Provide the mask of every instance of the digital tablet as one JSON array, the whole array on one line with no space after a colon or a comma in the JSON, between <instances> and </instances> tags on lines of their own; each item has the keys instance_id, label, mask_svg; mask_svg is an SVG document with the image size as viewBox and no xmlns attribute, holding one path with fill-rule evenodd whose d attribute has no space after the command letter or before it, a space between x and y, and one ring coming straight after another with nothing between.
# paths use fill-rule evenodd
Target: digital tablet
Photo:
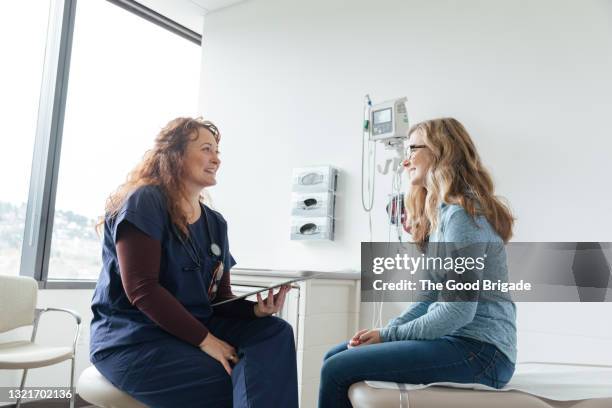
<instances>
[{"instance_id":1,"label":"digital tablet","mask_svg":"<svg viewBox=\"0 0 612 408\"><path fill-rule=\"evenodd\" d=\"M321 273L311 275L294 278L271 285L267 287L263 287L240 295L235 297L214 303L210 306L214 307L241 299L243 299L261 292L266 292L270 289L278 288L284 285L290 285L297 282L308 280L321 275Z\"/></svg>"}]
</instances>

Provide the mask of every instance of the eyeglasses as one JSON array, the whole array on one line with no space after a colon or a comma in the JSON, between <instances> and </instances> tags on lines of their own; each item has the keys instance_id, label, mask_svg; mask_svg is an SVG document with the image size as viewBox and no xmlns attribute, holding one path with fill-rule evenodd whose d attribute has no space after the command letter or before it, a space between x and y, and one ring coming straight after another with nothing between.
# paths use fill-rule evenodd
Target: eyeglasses
<instances>
[{"instance_id":1,"label":"eyeglasses","mask_svg":"<svg viewBox=\"0 0 612 408\"><path fill-rule=\"evenodd\" d=\"M216 266L212 274L211 280L208 291L208 295L209 301L213 301L216 296L223 274L223 262L218 261Z\"/></svg>"},{"instance_id":2,"label":"eyeglasses","mask_svg":"<svg viewBox=\"0 0 612 408\"><path fill-rule=\"evenodd\" d=\"M419 149L423 148L427 148L427 146L425 145L409 145L407 151L406 150L407 155L407 159L411 160L412 159L415 152Z\"/></svg>"}]
</instances>

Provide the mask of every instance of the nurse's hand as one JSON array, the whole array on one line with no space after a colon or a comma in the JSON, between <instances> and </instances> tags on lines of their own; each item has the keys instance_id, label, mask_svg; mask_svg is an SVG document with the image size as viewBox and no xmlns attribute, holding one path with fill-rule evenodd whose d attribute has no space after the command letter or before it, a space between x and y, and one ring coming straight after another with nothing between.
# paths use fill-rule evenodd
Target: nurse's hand
<instances>
[{"instance_id":1,"label":"nurse's hand","mask_svg":"<svg viewBox=\"0 0 612 408\"><path fill-rule=\"evenodd\" d=\"M276 313L282 309L284 302L286 294L291 288L289 285L283 285L277 294L273 295L273 289L269 289L267 298L264 301L259 293L257 293L257 302L254 306L254 312L257 317L264 317L269 316Z\"/></svg>"},{"instance_id":2,"label":"nurse's hand","mask_svg":"<svg viewBox=\"0 0 612 408\"><path fill-rule=\"evenodd\" d=\"M219 339L209 332L203 342L199 345L200 349L222 364L227 373L231 376L232 370L230 364L238 364L239 359L235 350L231 345Z\"/></svg>"}]
</instances>

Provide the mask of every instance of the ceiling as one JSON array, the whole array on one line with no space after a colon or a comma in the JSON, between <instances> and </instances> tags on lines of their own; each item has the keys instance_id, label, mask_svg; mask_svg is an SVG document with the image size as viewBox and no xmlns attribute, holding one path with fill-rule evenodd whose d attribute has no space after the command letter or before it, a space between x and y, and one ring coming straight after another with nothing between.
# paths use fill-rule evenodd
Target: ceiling
<instances>
[{"instance_id":1,"label":"ceiling","mask_svg":"<svg viewBox=\"0 0 612 408\"><path fill-rule=\"evenodd\" d=\"M202 35L205 14L246 1L245 0L135 0L143 5L165 16L190 29Z\"/></svg>"},{"instance_id":2,"label":"ceiling","mask_svg":"<svg viewBox=\"0 0 612 408\"><path fill-rule=\"evenodd\" d=\"M183 0L185 1L194 3L204 9L208 11L212 11L221 9L239 3L246 1L244 0Z\"/></svg>"}]
</instances>

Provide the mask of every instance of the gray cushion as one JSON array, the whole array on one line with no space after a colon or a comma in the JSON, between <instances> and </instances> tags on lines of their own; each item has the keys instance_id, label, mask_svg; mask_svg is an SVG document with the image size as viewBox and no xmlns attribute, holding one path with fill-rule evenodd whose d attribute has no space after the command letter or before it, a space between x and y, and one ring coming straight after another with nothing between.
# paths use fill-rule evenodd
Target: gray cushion
<instances>
[{"instance_id":1,"label":"gray cushion","mask_svg":"<svg viewBox=\"0 0 612 408\"><path fill-rule=\"evenodd\" d=\"M525 408L607 408L612 407L612 398L603 398L573 401L555 401L516 391L497 392L493 391L472 390L441 387L431 387L417 390L403 391L388 389L380 389L371 387L364 382L360 382L352 385L349 390L349 398L354 408L437 408L442 407L465 408L514 408L518 407ZM403 401L400 406L400 397Z\"/></svg>"}]
</instances>

